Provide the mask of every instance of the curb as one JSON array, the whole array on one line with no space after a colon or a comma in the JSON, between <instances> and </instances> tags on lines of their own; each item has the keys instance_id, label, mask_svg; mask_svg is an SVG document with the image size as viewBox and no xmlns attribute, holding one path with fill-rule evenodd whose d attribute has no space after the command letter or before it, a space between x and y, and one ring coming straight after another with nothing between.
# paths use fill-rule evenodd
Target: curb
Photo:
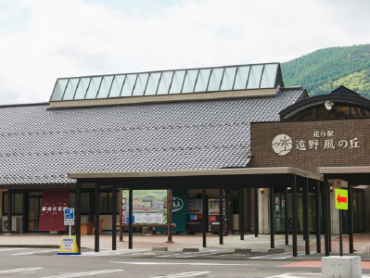
<instances>
[{"instance_id":1,"label":"curb","mask_svg":"<svg viewBox=\"0 0 370 278\"><path fill-rule=\"evenodd\" d=\"M19 248L58 248L59 250L60 246L61 245L41 245L19 244L1 244L0 247L4 247Z\"/></svg>"}]
</instances>

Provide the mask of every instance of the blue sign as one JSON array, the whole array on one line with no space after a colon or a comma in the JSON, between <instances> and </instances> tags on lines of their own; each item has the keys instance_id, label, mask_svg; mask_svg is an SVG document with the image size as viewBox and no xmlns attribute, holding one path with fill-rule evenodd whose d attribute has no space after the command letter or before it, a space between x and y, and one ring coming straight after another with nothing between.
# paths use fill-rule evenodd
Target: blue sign
<instances>
[{"instance_id":1,"label":"blue sign","mask_svg":"<svg viewBox=\"0 0 370 278\"><path fill-rule=\"evenodd\" d=\"M64 212L64 225L74 225L74 208L66 208Z\"/></svg>"},{"instance_id":2,"label":"blue sign","mask_svg":"<svg viewBox=\"0 0 370 278\"><path fill-rule=\"evenodd\" d=\"M126 223L129 223L129 214L126 214ZM132 218L132 223L135 223L135 215L133 215Z\"/></svg>"},{"instance_id":3,"label":"blue sign","mask_svg":"<svg viewBox=\"0 0 370 278\"><path fill-rule=\"evenodd\" d=\"M67 208L66 210L65 208L65 212L64 216L65 214L65 219L74 219L74 209L72 208Z\"/></svg>"}]
</instances>

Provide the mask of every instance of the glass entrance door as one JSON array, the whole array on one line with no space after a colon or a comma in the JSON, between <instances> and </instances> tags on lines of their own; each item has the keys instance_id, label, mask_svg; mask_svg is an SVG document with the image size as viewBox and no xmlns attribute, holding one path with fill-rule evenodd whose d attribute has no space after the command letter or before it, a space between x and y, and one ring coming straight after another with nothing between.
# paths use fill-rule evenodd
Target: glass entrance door
<instances>
[{"instance_id":1,"label":"glass entrance door","mask_svg":"<svg viewBox=\"0 0 370 278\"><path fill-rule=\"evenodd\" d=\"M34 232L38 231L39 216L40 210L41 196L42 198L41 192L29 192L28 207L28 231L30 232Z\"/></svg>"}]
</instances>

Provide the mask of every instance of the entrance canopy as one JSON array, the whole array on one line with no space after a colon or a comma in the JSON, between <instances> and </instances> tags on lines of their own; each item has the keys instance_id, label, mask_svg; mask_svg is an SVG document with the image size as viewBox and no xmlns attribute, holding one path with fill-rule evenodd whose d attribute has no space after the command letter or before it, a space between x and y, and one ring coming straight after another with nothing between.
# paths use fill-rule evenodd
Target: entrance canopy
<instances>
[{"instance_id":1,"label":"entrance canopy","mask_svg":"<svg viewBox=\"0 0 370 278\"><path fill-rule=\"evenodd\" d=\"M159 171L147 172L124 172L102 173L69 173L68 178L73 179L77 179L76 198L76 233L78 246L80 247L80 239L81 187L95 185L96 196L98 196L99 188L105 186L111 186L113 194L112 200L116 201L116 188L129 188L129 248L132 248L132 234L133 230L132 221L133 216L132 199L132 193L133 189L137 190L154 189L203 189L203 205L206 206L205 189L219 189L220 193L220 204L222 201L222 190L227 189L262 188L274 188L278 187L287 189L291 186L292 194L292 213L293 249L293 256L297 256L298 252L297 231L297 191L298 183L305 188L303 191L305 201L307 198L309 181L314 182L316 186L316 194L319 193L320 184L324 181L323 175L306 171L291 167L275 167L271 168L249 168L206 170ZM116 204L112 204L113 211L112 224L112 249L116 249ZM270 217L273 218L274 211L273 207L274 197L273 191L271 191L270 198ZM274 222L270 221L271 237L271 248L274 248ZM203 231L203 245L205 248L206 234L206 222L204 217L202 221ZM95 251L99 252L99 234L95 231ZM96 212L96 231L98 227L99 206L98 202L95 206ZM305 213L305 233L308 239L308 217ZM220 244L223 244L222 234L222 217L220 220ZM258 206L255 210L255 222L258 223ZM320 242L320 229L318 229L317 238L317 242ZM309 253L308 240L306 242L306 253ZM255 191L255 205L258 205L258 199ZM288 229L286 226L286 243L288 240ZM241 203L244 203L243 198L243 194L240 192ZM244 205L242 205L240 215L243 215ZM304 205L304 211L308 211L307 205ZM243 239L243 229L241 229L241 239ZM288 218L287 211L285 216Z\"/></svg>"},{"instance_id":2,"label":"entrance canopy","mask_svg":"<svg viewBox=\"0 0 370 278\"><path fill-rule=\"evenodd\" d=\"M370 166L357 166L355 167L318 167L317 169L318 173L324 175L325 179L340 179L350 181L351 185L360 185L369 184L370 180Z\"/></svg>"},{"instance_id":3,"label":"entrance canopy","mask_svg":"<svg viewBox=\"0 0 370 278\"><path fill-rule=\"evenodd\" d=\"M125 172L103 173L69 173L68 177L72 179L77 179L83 184L98 183L102 185L110 185L124 188L145 189L179 189L210 188L244 188L267 187L289 187L292 181L292 176L297 176L319 181L323 181L323 175L306 171L291 167L275 167L271 168L253 168L231 169L206 170L184 171L164 171L142 172Z\"/></svg>"}]
</instances>

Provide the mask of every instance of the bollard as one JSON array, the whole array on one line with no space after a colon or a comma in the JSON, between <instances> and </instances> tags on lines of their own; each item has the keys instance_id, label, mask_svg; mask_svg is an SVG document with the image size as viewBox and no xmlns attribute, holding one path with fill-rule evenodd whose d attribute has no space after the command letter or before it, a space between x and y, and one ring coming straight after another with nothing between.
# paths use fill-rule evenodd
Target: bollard
<instances>
[{"instance_id":1,"label":"bollard","mask_svg":"<svg viewBox=\"0 0 370 278\"><path fill-rule=\"evenodd\" d=\"M361 257L357 256L350 256L346 257L336 256L332 256L328 257L322 257L322 278L361 278L362 276L361 261Z\"/></svg>"}]
</instances>

